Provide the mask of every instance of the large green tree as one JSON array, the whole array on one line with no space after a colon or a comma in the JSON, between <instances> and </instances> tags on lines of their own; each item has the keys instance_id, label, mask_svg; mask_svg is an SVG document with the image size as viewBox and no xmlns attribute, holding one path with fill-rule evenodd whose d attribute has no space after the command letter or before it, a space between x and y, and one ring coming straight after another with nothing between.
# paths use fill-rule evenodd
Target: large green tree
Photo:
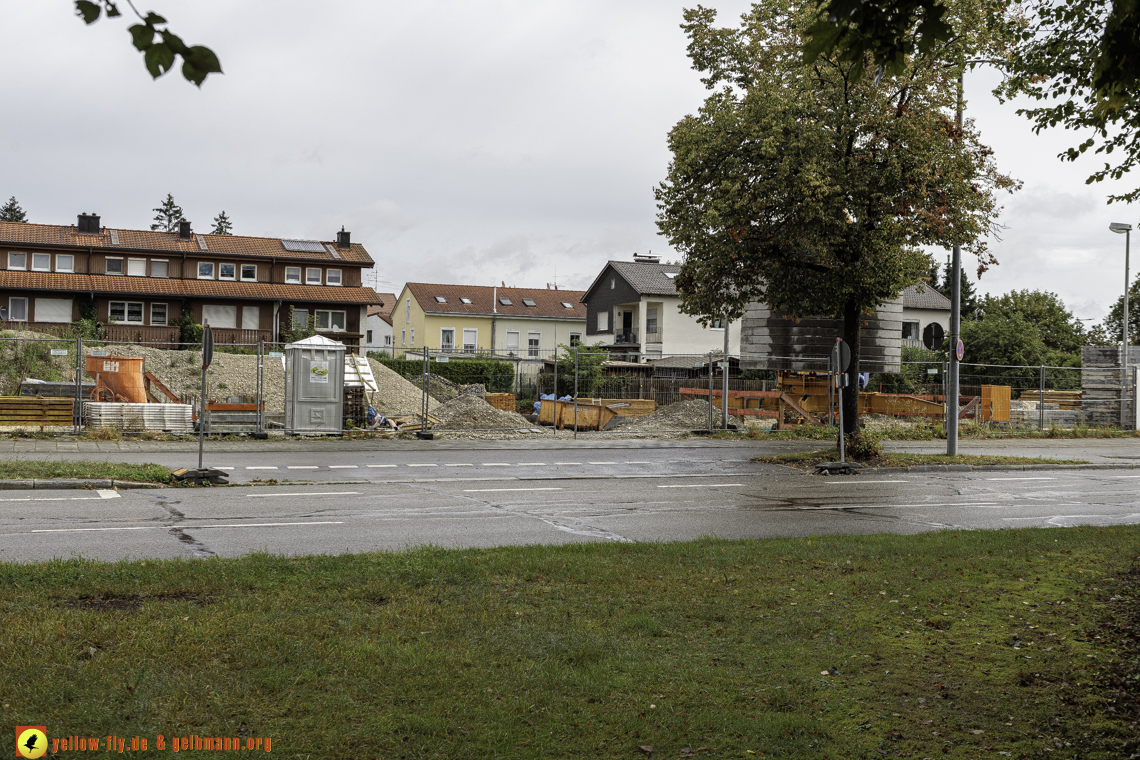
<instances>
[{"instance_id":1,"label":"large green tree","mask_svg":"<svg viewBox=\"0 0 1140 760\"><path fill-rule=\"evenodd\" d=\"M20 206L14 195L0 208L0 221L17 222L27 222L26 212Z\"/></svg>"},{"instance_id":2,"label":"large green tree","mask_svg":"<svg viewBox=\"0 0 1140 760\"><path fill-rule=\"evenodd\" d=\"M180 221L184 218L182 209L174 201L172 194L169 193L159 207L151 209L157 213L149 229L153 230L171 232L176 232Z\"/></svg>"},{"instance_id":3,"label":"large green tree","mask_svg":"<svg viewBox=\"0 0 1140 760\"><path fill-rule=\"evenodd\" d=\"M978 300L975 287L964 266L960 273L960 287L959 296L961 319L974 319L978 306ZM936 290L952 300L952 266L948 260L945 269L945 275L940 284L935 286Z\"/></svg>"},{"instance_id":4,"label":"large green tree","mask_svg":"<svg viewBox=\"0 0 1140 760\"><path fill-rule=\"evenodd\" d=\"M217 216L213 220L215 225L211 233L215 235L232 235L232 223L224 210Z\"/></svg>"},{"instance_id":5,"label":"large green tree","mask_svg":"<svg viewBox=\"0 0 1140 760\"><path fill-rule=\"evenodd\" d=\"M1123 338L1123 294L1117 300L1102 323L1107 345L1120 345ZM1140 276L1129 286L1129 345L1135 345L1140 344Z\"/></svg>"},{"instance_id":6,"label":"large green tree","mask_svg":"<svg viewBox=\"0 0 1140 760\"><path fill-rule=\"evenodd\" d=\"M1019 316L1036 329L1044 346L1050 350L1069 353L1077 352L1083 341L1081 326L1056 293L1027 289L1019 291L1012 291L1000 296L986 296L982 299L980 307L986 318L996 318L1011 319L1015 316Z\"/></svg>"},{"instance_id":7,"label":"large green tree","mask_svg":"<svg viewBox=\"0 0 1140 760\"><path fill-rule=\"evenodd\" d=\"M981 269L994 262L983 241L999 212L994 191L1016 185L996 169L991 155L969 122L959 129L953 118L958 67L927 57L915 58L898 77L855 78L856 65L827 57L805 66L799 53L811 14L798 6L780 0L752 7L739 28L714 28L715 11L702 8L685 12L690 57L712 93L697 114L685 117L668 135L673 157L666 180L657 189L659 229L686 258L677 282L685 311L707 323L718 318L739 319L749 301L758 299L793 316L823 315L843 318L845 340L853 350L848 383L854 392L845 394L847 432L858 430L856 376L859 371L861 327L867 313L925 275L930 262L919 246L960 244L979 257Z\"/></svg>"}]
</instances>

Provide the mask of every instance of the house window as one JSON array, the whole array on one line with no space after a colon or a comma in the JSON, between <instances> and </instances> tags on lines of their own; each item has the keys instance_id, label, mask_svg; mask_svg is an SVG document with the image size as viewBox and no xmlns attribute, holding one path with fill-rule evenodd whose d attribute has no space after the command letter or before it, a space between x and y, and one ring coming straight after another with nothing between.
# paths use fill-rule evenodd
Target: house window
<instances>
[{"instance_id":1,"label":"house window","mask_svg":"<svg viewBox=\"0 0 1140 760\"><path fill-rule=\"evenodd\" d=\"M391 346L392 344L392 336L390 335L385 335L384 338L384 345L387 346Z\"/></svg>"},{"instance_id":2,"label":"house window","mask_svg":"<svg viewBox=\"0 0 1140 760\"><path fill-rule=\"evenodd\" d=\"M406 300L406 324L410 324L410 298Z\"/></svg>"},{"instance_id":3,"label":"house window","mask_svg":"<svg viewBox=\"0 0 1140 760\"><path fill-rule=\"evenodd\" d=\"M521 302L527 307L532 307L530 308L536 307L536 303L533 299L525 298Z\"/></svg>"},{"instance_id":4,"label":"house window","mask_svg":"<svg viewBox=\"0 0 1140 760\"><path fill-rule=\"evenodd\" d=\"M223 263L219 265L219 280L228 280L232 281L236 279L236 266L232 263Z\"/></svg>"},{"instance_id":5,"label":"house window","mask_svg":"<svg viewBox=\"0 0 1140 760\"><path fill-rule=\"evenodd\" d=\"M321 285L321 272L320 268L306 268L306 284L310 284Z\"/></svg>"},{"instance_id":6,"label":"house window","mask_svg":"<svg viewBox=\"0 0 1140 760\"><path fill-rule=\"evenodd\" d=\"M150 314L150 324L153 326L166 326L168 323L167 303L151 303Z\"/></svg>"},{"instance_id":7,"label":"house window","mask_svg":"<svg viewBox=\"0 0 1140 760\"><path fill-rule=\"evenodd\" d=\"M143 324L143 302L135 302L112 301L109 304L109 320L112 322L120 322Z\"/></svg>"},{"instance_id":8,"label":"house window","mask_svg":"<svg viewBox=\"0 0 1140 760\"><path fill-rule=\"evenodd\" d=\"M406 330L401 329L401 346L407 345L406 344Z\"/></svg>"},{"instance_id":9,"label":"house window","mask_svg":"<svg viewBox=\"0 0 1140 760\"><path fill-rule=\"evenodd\" d=\"M199 262L198 267L198 279L214 279L214 264L211 262Z\"/></svg>"},{"instance_id":10,"label":"house window","mask_svg":"<svg viewBox=\"0 0 1140 760\"><path fill-rule=\"evenodd\" d=\"M238 309L236 305L224 304L204 304L202 307L202 318L203 324L209 324L212 328L233 329L237 328Z\"/></svg>"},{"instance_id":11,"label":"house window","mask_svg":"<svg viewBox=\"0 0 1140 760\"><path fill-rule=\"evenodd\" d=\"M414 348L415 342L415 329L411 327L410 334L410 343Z\"/></svg>"},{"instance_id":12,"label":"house window","mask_svg":"<svg viewBox=\"0 0 1140 760\"><path fill-rule=\"evenodd\" d=\"M501 305L508 306L512 306L512 303L510 299L506 297L500 297L498 300Z\"/></svg>"},{"instance_id":13,"label":"house window","mask_svg":"<svg viewBox=\"0 0 1140 760\"><path fill-rule=\"evenodd\" d=\"M596 319L596 331L600 333L607 332L609 328L609 321L608 319L609 315L608 311L597 312Z\"/></svg>"},{"instance_id":14,"label":"house window","mask_svg":"<svg viewBox=\"0 0 1140 760\"><path fill-rule=\"evenodd\" d=\"M541 332L535 331L530 331L528 334L528 358L539 358L540 354Z\"/></svg>"},{"instance_id":15,"label":"house window","mask_svg":"<svg viewBox=\"0 0 1140 760\"><path fill-rule=\"evenodd\" d=\"M315 314L318 329L336 331L341 331L345 330L346 320L346 311L316 310Z\"/></svg>"},{"instance_id":16,"label":"house window","mask_svg":"<svg viewBox=\"0 0 1140 760\"><path fill-rule=\"evenodd\" d=\"M469 298L465 297L461 297L460 299L461 303L466 305L470 305L474 302Z\"/></svg>"},{"instance_id":17,"label":"house window","mask_svg":"<svg viewBox=\"0 0 1140 760\"><path fill-rule=\"evenodd\" d=\"M146 276L147 263L146 259L138 258L132 258L127 260L127 276Z\"/></svg>"},{"instance_id":18,"label":"house window","mask_svg":"<svg viewBox=\"0 0 1140 760\"><path fill-rule=\"evenodd\" d=\"M506 334L506 349L510 355L517 355L519 350L520 338L520 332L516 330L508 330Z\"/></svg>"},{"instance_id":19,"label":"house window","mask_svg":"<svg viewBox=\"0 0 1140 760\"><path fill-rule=\"evenodd\" d=\"M123 258L107 258L105 261L105 275L121 275L124 273L123 262Z\"/></svg>"},{"instance_id":20,"label":"house window","mask_svg":"<svg viewBox=\"0 0 1140 760\"><path fill-rule=\"evenodd\" d=\"M302 309L293 309L292 313L293 315L293 326L302 328L306 327L308 319L308 310Z\"/></svg>"},{"instance_id":21,"label":"house window","mask_svg":"<svg viewBox=\"0 0 1140 760\"><path fill-rule=\"evenodd\" d=\"M561 302L561 304L564 308L569 309L573 309L574 307L571 303L567 302Z\"/></svg>"},{"instance_id":22,"label":"house window","mask_svg":"<svg viewBox=\"0 0 1140 760\"><path fill-rule=\"evenodd\" d=\"M717 330L723 330L725 327L725 319L716 319L711 324L711 328Z\"/></svg>"},{"instance_id":23,"label":"house window","mask_svg":"<svg viewBox=\"0 0 1140 760\"><path fill-rule=\"evenodd\" d=\"M655 334L658 332L657 309L646 309L646 334Z\"/></svg>"},{"instance_id":24,"label":"house window","mask_svg":"<svg viewBox=\"0 0 1140 760\"><path fill-rule=\"evenodd\" d=\"M74 258L72 255L56 254L56 272L74 272Z\"/></svg>"},{"instance_id":25,"label":"house window","mask_svg":"<svg viewBox=\"0 0 1140 760\"><path fill-rule=\"evenodd\" d=\"M285 267L285 283L301 283L301 267Z\"/></svg>"},{"instance_id":26,"label":"house window","mask_svg":"<svg viewBox=\"0 0 1140 760\"><path fill-rule=\"evenodd\" d=\"M373 340L373 330L366 330L366 343L371 345Z\"/></svg>"},{"instance_id":27,"label":"house window","mask_svg":"<svg viewBox=\"0 0 1140 760\"><path fill-rule=\"evenodd\" d=\"M150 267L150 277L167 278L169 275L169 265L167 260L152 260Z\"/></svg>"},{"instance_id":28,"label":"house window","mask_svg":"<svg viewBox=\"0 0 1140 760\"><path fill-rule=\"evenodd\" d=\"M32 253L32 271L37 271L48 272L51 268L51 254Z\"/></svg>"},{"instance_id":29,"label":"house window","mask_svg":"<svg viewBox=\"0 0 1140 760\"><path fill-rule=\"evenodd\" d=\"M326 284L332 286L342 286L342 270L338 269L328 269L326 272Z\"/></svg>"},{"instance_id":30,"label":"house window","mask_svg":"<svg viewBox=\"0 0 1140 760\"><path fill-rule=\"evenodd\" d=\"M446 298L442 296L435 296L434 299L437 303L446 304L447 302Z\"/></svg>"},{"instance_id":31,"label":"house window","mask_svg":"<svg viewBox=\"0 0 1140 760\"><path fill-rule=\"evenodd\" d=\"M260 306L244 305L241 313L242 319L241 327L245 330L260 330Z\"/></svg>"},{"instance_id":32,"label":"house window","mask_svg":"<svg viewBox=\"0 0 1140 760\"><path fill-rule=\"evenodd\" d=\"M73 299L35 298L34 306L35 310L35 322L40 323L71 323L73 315Z\"/></svg>"},{"instance_id":33,"label":"house window","mask_svg":"<svg viewBox=\"0 0 1140 760\"><path fill-rule=\"evenodd\" d=\"M474 353L477 348L477 329L463 329L463 351L469 353Z\"/></svg>"},{"instance_id":34,"label":"house window","mask_svg":"<svg viewBox=\"0 0 1140 760\"><path fill-rule=\"evenodd\" d=\"M21 298L13 297L9 299L9 320L14 321L27 321L28 315L28 298Z\"/></svg>"},{"instance_id":35,"label":"house window","mask_svg":"<svg viewBox=\"0 0 1140 760\"><path fill-rule=\"evenodd\" d=\"M242 264L240 272L242 282L243 281L257 281L257 265L253 264Z\"/></svg>"},{"instance_id":36,"label":"house window","mask_svg":"<svg viewBox=\"0 0 1140 760\"><path fill-rule=\"evenodd\" d=\"M26 260L27 254L25 253L10 252L8 255L8 270L26 270Z\"/></svg>"},{"instance_id":37,"label":"house window","mask_svg":"<svg viewBox=\"0 0 1140 760\"><path fill-rule=\"evenodd\" d=\"M575 347L581 345L581 333L570 333L570 346Z\"/></svg>"},{"instance_id":38,"label":"house window","mask_svg":"<svg viewBox=\"0 0 1140 760\"><path fill-rule=\"evenodd\" d=\"M902 338L905 340L918 340L920 337L919 322L915 321L904 321L902 325Z\"/></svg>"},{"instance_id":39,"label":"house window","mask_svg":"<svg viewBox=\"0 0 1140 760\"><path fill-rule=\"evenodd\" d=\"M454 348L455 331L454 328L441 328L441 334L440 347L441 351L448 353L452 352Z\"/></svg>"}]
</instances>

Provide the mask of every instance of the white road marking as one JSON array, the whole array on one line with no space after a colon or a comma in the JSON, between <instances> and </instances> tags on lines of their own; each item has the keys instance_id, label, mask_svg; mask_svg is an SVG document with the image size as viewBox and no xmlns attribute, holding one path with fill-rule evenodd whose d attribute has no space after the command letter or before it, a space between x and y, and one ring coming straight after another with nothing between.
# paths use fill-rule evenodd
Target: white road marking
<instances>
[{"instance_id":1,"label":"white road marking","mask_svg":"<svg viewBox=\"0 0 1140 760\"><path fill-rule=\"evenodd\" d=\"M473 464L467 463L449 463L444 466L451 467L473 467Z\"/></svg>"},{"instance_id":2,"label":"white road marking","mask_svg":"<svg viewBox=\"0 0 1140 760\"><path fill-rule=\"evenodd\" d=\"M907 483L910 481L902 480L865 480L859 479L845 480L847 479L833 480L829 479L822 482L833 484L854 484L863 483L867 484L876 483Z\"/></svg>"},{"instance_id":3,"label":"white road marking","mask_svg":"<svg viewBox=\"0 0 1140 760\"><path fill-rule=\"evenodd\" d=\"M541 488L510 488L488 489L464 489L464 492L508 492L506 491L516 492L523 491L527 492L534 491L554 491L563 490L562 488L556 487L543 487Z\"/></svg>"},{"instance_id":4,"label":"white road marking","mask_svg":"<svg viewBox=\"0 0 1140 760\"><path fill-rule=\"evenodd\" d=\"M319 469L319 466L311 465L307 466L287 466L287 469L296 470Z\"/></svg>"},{"instance_id":5,"label":"white road marking","mask_svg":"<svg viewBox=\"0 0 1140 760\"><path fill-rule=\"evenodd\" d=\"M1057 480L1056 477L987 477L986 481L1053 481Z\"/></svg>"},{"instance_id":6,"label":"white road marking","mask_svg":"<svg viewBox=\"0 0 1140 760\"><path fill-rule=\"evenodd\" d=\"M330 465L328 469L357 469L359 465Z\"/></svg>"},{"instance_id":7,"label":"white road marking","mask_svg":"<svg viewBox=\"0 0 1140 760\"><path fill-rule=\"evenodd\" d=\"M438 465L434 463L410 463L405 465L408 467L437 467Z\"/></svg>"},{"instance_id":8,"label":"white road marking","mask_svg":"<svg viewBox=\"0 0 1140 760\"><path fill-rule=\"evenodd\" d=\"M20 498L0 499L0 502L22 502L45 501L97 500L118 498L122 498L118 492L111 490L97 490L98 496L68 497L30 497Z\"/></svg>"},{"instance_id":9,"label":"white road marking","mask_svg":"<svg viewBox=\"0 0 1140 760\"><path fill-rule=\"evenodd\" d=\"M513 465L506 463L481 463L481 466L490 467L508 467Z\"/></svg>"},{"instance_id":10,"label":"white road marking","mask_svg":"<svg viewBox=\"0 0 1140 760\"><path fill-rule=\"evenodd\" d=\"M562 466L575 466L581 463L577 462L555 462L555 465Z\"/></svg>"},{"instance_id":11,"label":"white road marking","mask_svg":"<svg viewBox=\"0 0 1140 760\"><path fill-rule=\"evenodd\" d=\"M1124 479L1131 479L1140 478L1140 475L1111 475L1107 477L1113 478Z\"/></svg>"},{"instance_id":12,"label":"white road marking","mask_svg":"<svg viewBox=\"0 0 1140 760\"><path fill-rule=\"evenodd\" d=\"M594 465L615 465L619 463L612 461L591 461L587 464Z\"/></svg>"},{"instance_id":13,"label":"white road marking","mask_svg":"<svg viewBox=\"0 0 1140 760\"><path fill-rule=\"evenodd\" d=\"M546 466L546 463L536 462L532 462L530 463L518 463L517 467L518 466Z\"/></svg>"},{"instance_id":14,"label":"white road marking","mask_svg":"<svg viewBox=\"0 0 1140 760\"><path fill-rule=\"evenodd\" d=\"M277 470L280 469L276 466L246 466L245 469L248 470Z\"/></svg>"},{"instance_id":15,"label":"white road marking","mask_svg":"<svg viewBox=\"0 0 1140 760\"><path fill-rule=\"evenodd\" d=\"M366 466L369 468L394 468L398 466L395 464L370 464Z\"/></svg>"},{"instance_id":16,"label":"white road marking","mask_svg":"<svg viewBox=\"0 0 1140 760\"><path fill-rule=\"evenodd\" d=\"M743 484L735 483L728 483L724 484L718 483L710 483L708 484L694 484L672 485L658 485L657 488L687 488L738 487L744 486Z\"/></svg>"},{"instance_id":17,"label":"white road marking","mask_svg":"<svg viewBox=\"0 0 1140 760\"><path fill-rule=\"evenodd\" d=\"M954 503L912 504L885 504L881 503L860 505L854 504L821 505L807 506L796 506L790 508L798 510L868 509L891 508L915 508L938 507L955 507L959 506L985 508L1003 508L1018 505L1012 504L1001 504L989 502L979 503L958 502Z\"/></svg>"},{"instance_id":18,"label":"white road marking","mask_svg":"<svg viewBox=\"0 0 1140 760\"><path fill-rule=\"evenodd\" d=\"M653 464L653 462L649 461L628 461L624 463L627 464Z\"/></svg>"},{"instance_id":19,"label":"white road marking","mask_svg":"<svg viewBox=\"0 0 1140 760\"><path fill-rule=\"evenodd\" d=\"M205 529L268 527L277 527L309 525L343 524L344 521L321 521L319 522L296 522L222 525L205 525L191 526L187 525L171 526L149 526L127 527L55 529L33 529L30 533L69 532L97 532L120 531L149 530L167 530L176 527L194 530Z\"/></svg>"},{"instance_id":20,"label":"white road marking","mask_svg":"<svg viewBox=\"0 0 1140 760\"><path fill-rule=\"evenodd\" d=\"M305 493L278 493L256 494L245 494L245 498L274 498L286 496L322 496L361 495L361 492L309 492Z\"/></svg>"},{"instance_id":21,"label":"white road marking","mask_svg":"<svg viewBox=\"0 0 1140 760\"><path fill-rule=\"evenodd\" d=\"M232 471L237 468L233 467L216 467L212 468L215 469L225 471Z\"/></svg>"}]
</instances>

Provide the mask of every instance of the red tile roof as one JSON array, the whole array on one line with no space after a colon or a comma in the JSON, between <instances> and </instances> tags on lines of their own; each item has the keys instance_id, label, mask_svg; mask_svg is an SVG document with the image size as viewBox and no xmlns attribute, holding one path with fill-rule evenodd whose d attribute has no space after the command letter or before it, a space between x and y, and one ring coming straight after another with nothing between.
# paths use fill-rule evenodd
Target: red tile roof
<instances>
[{"instance_id":1,"label":"red tile roof","mask_svg":"<svg viewBox=\"0 0 1140 760\"><path fill-rule=\"evenodd\" d=\"M427 313L489 315L547 318L586 319L586 307L580 301L584 291L538 289L416 283L407 283L406 287L416 299L421 308ZM524 298L535 302L534 308L524 305ZM507 298L512 303L508 306L495 299ZM470 299L472 304L463 304L462 298ZM443 297L446 303L437 302L436 297ZM563 302L569 304L570 308L564 307Z\"/></svg>"},{"instance_id":2,"label":"red tile roof","mask_svg":"<svg viewBox=\"0 0 1140 760\"><path fill-rule=\"evenodd\" d=\"M332 262L339 261L371 267L374 261L361 244L355 243L347 250L337 249L334 242L321 241L323 252L286 251L281 238L273 238L193 233L189 240L181 240L176 233L153 231L103 228L99 234L80 234L74 225L54 225L8 222L0 222L0 245L5 247L26 245L33 246L85 248L173 253L201 256L274 258ZM206 251L200 246L200 240L206 244Z\"/></svg>"},{"instance_id":3,"label":"red tile roof","mask_svg":"<svg viewBox=\"0 0 1140 760\"><path fill-rule=\"evenodd\" d=\"M390 315L394 308L398 297L393 293L377 293L383 304L369 307L368 316L381 315Z\"/></svg>"},{"instance_id":4,"label":"red tile roof","mask_svg":"<svg viewBox=\"0 0 1140 760\"><path fill-rule=\"evenodd\" d=\"M237 283L202 280L187 280L147 277L44 273L0 270L0 288L88 293L131 294L182 297L270 300L355 304L376 304L380 297L369 287L339 287L260 283Z\"/></svg>"}]
</instances>

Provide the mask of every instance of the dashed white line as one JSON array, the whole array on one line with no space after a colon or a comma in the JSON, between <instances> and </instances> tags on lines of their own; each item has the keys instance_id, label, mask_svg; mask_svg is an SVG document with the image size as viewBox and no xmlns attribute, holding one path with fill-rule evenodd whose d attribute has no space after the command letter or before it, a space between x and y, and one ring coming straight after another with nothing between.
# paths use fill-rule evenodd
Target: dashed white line
<instances>
[{"instance_id":1,"label":"dashed white line","mask_svg":"<svg viewBox=\"0 0 1140 760\"><path fill-rule=\"evenodd\" d=\"M591 461L587 464L594 465L614 465L618 464L617 462L609 461Z\"/></svg>"},{"instance_id":2,"label":"dashed white line","mask_svg":"<svg viewBox=\"0 0 1140 760\"><path fill-rule=\"evenodd\" d=\"M631 464L652 464L655 462L647 461L628 461L624 463L628 465Z\"/></svg>"},{"instance_id":3,"label":"dashed white line","mask_svg":"<svg viewBox=\"0 0 1140 760\"><path fill-rule=\"evenodd\" d=\"M248 470L277 470L280 469L276 466L246 466L245 469Z\"/></svg>"},{"instance_id":4,"label":"dashed white line","mask_svg":"<svg viewBox=\"0 0 1140 760\"><path fill-rule=\"evenodd\" d=\"M215 469L225 471L232 471L237 468L230 466L232 467L216 467L212 468Z\"/></svg>"},{"instance_id":5,"label":"dashed white line","mask_svg":"<svg viewBox=\"0 0 1140 760\"><path fill-rule=\"evenodd\" d=\"M987 481L1033 481L1056 480L1056 478L1050 477L1010 477L1008 478L986 478Z\"/></svg>"},{"instance_id":6,"label":"dashed white line","mask_svg":"<svg viewBox=\"0 0 1140 760\"><path fill-rule=\"evenodd\" d=\"M1107 477L1113 478L1124 479L1131 479L1140 478L1140 475L1111 475Z\"/></svg>"},{"instance_id":7,"label":"dashed white line","mask_svg":"<svg viewBox=\"0 0 1140 760\"><path fill-rule=\"evenodd\" d=\"M60 501L83 500L99 500L121 498L121 495L117 491L100 489L95 492L99 495L97 496L67 497L32 497L20 498L0 499L0 502L21 502L44 501Z\"/></svg>"},{"instance_id":8,"label":"dashed white line","mask_svg":"<svg viewBox=\"0 0 1140 760\"><path fill-rule=\"evenodd\" d=\"M328 469L357 469L359 465L330 465Z\"/></svg>"},{"instance_id":9,"label":"dashed white line","mask_svg":"<svg viewBox=\"0 0 1140 760\"><path fill-rule=\"evenodd\" d=\"M833 480L830 479L822 481L829 484L844 484L846 485L864 483L864 484L879 483L907 483L910 481L902 480L863 480L859 479L845 480L847 479Z\"/></svg>"},{"instance_id":10,"label":"dashed white line","mask_svg":"<svg viewBox=\"0 0 1140 760\"><path fill-rule=\"evenodd\" d=\"M578 462L555 462L555 465L560 466L575 466L581 464Z\"/></svg>"},{"instance_id":11,"label":"dashed white line","mask_svg":"<svg viewBox=\"0 0 1140 760\"><path fill-rule=\"evenodd\" d=\"M525 492L538 491L554 491L563 490L562 488L554 487L543 487L541 488L510 488L488 489L464 489L464 492L517 492L521 491Z\"/></svg>"},{"instance_id":12,"label":"dashed white line","mask_svg":"<svg viewBox=\"0 0 1140 760\"><path fill-rule=\"evenodd\" d=\"M473 467L474 465L470 463L449 463L444 466L451 467Z\"/></svg>"},{"instance_id":13,"label":"dashed white line","mask_svg":"<svg viewBox=\"0 0 1140 760\"><path fill-rule=\"evenodd\" d=\"M174 527L190 528L194 530L207 529L264 527L275 527L311 525L343 524L343 521L321 521L317 522L296 522L274 523L218 525L205 525L189 526L184 524L179 526L148 526L126 527L96 528L50 529L34 529L29 533L66 532L97 532L120 531L149 530L168 530Z\"/></svg>"},{"instance_id":14,"label":"dashed white line","mask_svg":"<svg viewBox=\"0 0 1140 760\"><path fill-rule=\"evenodd\" d=\"M394 468L398 466L395 464L370 464L366 466L369 468Z\"/></svg>"},{"instance_id":15,"label":"dashed white line","mask_svg":"<svg viewBox=\"0 0 1140 760\"><path fill-rule=\"evenodd\" d=\"M744 484L736 483L711 483L707 484L691 484L669 485L658 485L657 488L702 488L725 487L742 487Z\"/></svg>"},{"instance_id":16,"label":"dashed white line","mask_svg":"<svg viewBox=\"0 0 1140 760\"><path fill-rule=\"evenodd\" d=\"M439 465L433 463L410 463L405 466L410 467L435 467Z\"/></svg>"},{"instance_id":17,"label":"dashed white line","mask_svg":"<svg viewBox=\"0 0 1140 760\"><path fill-rule=\"evenodd\" d=\"M508 467L513 465L506 463L481 463L481 466L488 467Z\"/></svg>"},{"instance_id":18,"label":"dashed white line","mask_svg":"<svg viewBox=\"0 0 1140 760\"><path fill-rule=\"evenodd\" d=\"M308 466L287 466L287 469L296 470L319 469L319 466L312 465Z\"/></svg>"},{"instance_id":19,"label":"dashed white line","mask_svg":"<svg viewBox=\"0 0 1140 760\"><path fill-rule=\"evenodd\" d=\"M308 492L306 493L283 493L245 494L245 498L273 498L282 497L305 496L331 496L354 495L361 495L361 492Z\"/></svg>"},{"instance_id":20,"label":"dashed white line","mask_svg":"<svg viewBox=\"0 0 1140 760\"><path fill-rule=\"evenodd\" d=\"M531 462L529 463L518 463L517 467L518 466L546 466L546 464L541 462Z\"/></svg>"}]
</instances>

